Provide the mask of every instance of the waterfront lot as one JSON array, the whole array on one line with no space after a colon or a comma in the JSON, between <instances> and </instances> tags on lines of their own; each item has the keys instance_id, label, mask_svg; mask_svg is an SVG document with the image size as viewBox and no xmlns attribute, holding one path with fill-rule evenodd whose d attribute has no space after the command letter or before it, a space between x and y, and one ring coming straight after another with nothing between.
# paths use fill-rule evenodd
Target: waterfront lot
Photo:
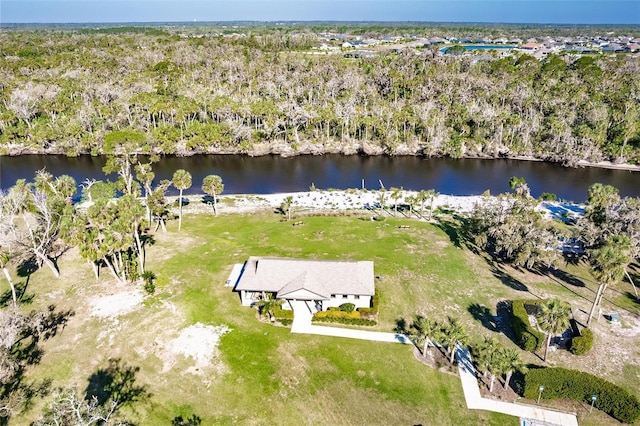
<instances>
[{"instance_id":1,"label":"waterfront lot","mask_svg":"<svg viewBox=\"0 0 640 426\"><path fill-rule=\"evenodd\" d=\"M390 331L399 317L409 319L417 312L442 321L448 316L460 318L472 335L495 335L506 345L514 345L506 335L496 331L496 304L504 299L558 296L570 302L578 319L588 307L596 286L584 266L566 266L564 273L549 277L501 267L470 251L456 232L455 221L441 225L390 218L380 222L354 216L297 218L305 225L293 227L270 212L256 214L211 216L204 214L186 216L181 234L172 223L167 234L155 234L155 243L147 249L148 268L157 274L156 292L137 305L126 302L141 297L133 285L119 286L105 273L100 281L93 280L91 269L73 249L60 259L61 279L55 280L46 269L31 275L26 293L35 295L28 309L53 305L60 310L72 309L75 313L63 331L44 343L42 360L28 374L29 381L52 379L54 387L73 386L82 394L112 359L119 359L119 369L136 368L132 388L143 388L137 398L120 411L136 424L168 424L177 416L199 415L203 424L496 424L517 424L516 418L467 410L458 377L438 372L417 362L409 346L314 336L289 334L289 329L258 322L253 309L240 307L239 297L224 285L234 263L242 263L250 254L325 259L374 260L381 302L379 331ZM639 333L636 321L640 306L627 296L628 282L609 289L604 307L621 312L624 324L617 331L603 321L596 324L596 348L591 355L578 358L563 352L550 354L550 363L589 370L633 390L640 387ZM583 424L615 424L608 417L595 412L583 422L588 407L573 405ZM535 355L521 353L528 362L541 362ZM40 403L25 418L32 418Z\"/></svg>"}]
</instances>

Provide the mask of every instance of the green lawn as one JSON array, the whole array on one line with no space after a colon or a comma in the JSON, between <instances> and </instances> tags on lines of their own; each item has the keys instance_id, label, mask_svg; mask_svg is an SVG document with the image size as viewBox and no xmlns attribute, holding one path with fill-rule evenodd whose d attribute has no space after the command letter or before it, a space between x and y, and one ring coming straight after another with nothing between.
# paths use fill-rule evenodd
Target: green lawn
<instances>
[{"instance_id":1,"label":"green lawn","mask_svg":"<svg viewBox=\"0 0 640 426\"><path fill-rule=\"evenodd\" d=\"M520 287L508 279L509 271L495 271L483 258L453 244L445 232L432 224L390 218L379 223L352 217L304 217L304 226L293 226L268 213L251 215L185 216L181 234L171 225L168 234L156 233L156 243L148 249L148 267L158 275L156 294L147 298L143 306L116 319L102 319L90 316L89 299L97 293L117 292L107 274L96 284L89 266L72 250L61 259L62 278L55 281L47 270L39 270L30 277L28 292L36 295L29 309L54 304L59 309L72 309L76 312L63 332L44 343L44 357L28 374L28 380L54 379L54 386L74 386L83 393L91 376L111 358L119 358L123 364L140 368L135 377L136 385L143 386L149 396L122 409L129 419L141 425L170 424L174 416L198 415L204 424L440 424L444 425L517 424L516 418L489 413L467 410L458 377L434 371L415 360L409 346L335 338L289 334L289 329L258 322L252 309L240 306L239 297L223 286L234 263L243 262L250 254L327 259L373 260L381 297L380 324L373 329L390 332L399 317L410 318L416 311L440 320L449 315L461 318L474 336L490 333L468 309L474 302L495 312L496 303L501 299L532 296L536 291L553 292L568 298L574 293L541 277L520 277ZM167 356L162 342L187 326L200 322L211 326L226 325L232 330L222 337L211 367L195 375L184 371L193 364L189 359L178 357L172 367L166 368ZM43 403L37 403L29 413L15 418L20 422L32 419ZM637 383L636 366L625 369L631 383ZM411 225L409 229L398 229L399 223ZM513 345L504 335L499 336L505 344Z\"/></svg>"}]
</instances>

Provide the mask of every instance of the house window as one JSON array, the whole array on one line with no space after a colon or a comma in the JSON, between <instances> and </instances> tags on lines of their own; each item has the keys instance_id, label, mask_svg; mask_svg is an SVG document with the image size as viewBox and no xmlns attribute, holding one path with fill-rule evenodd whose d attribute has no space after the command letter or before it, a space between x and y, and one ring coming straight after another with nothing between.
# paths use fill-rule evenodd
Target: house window
<instances>
[{"instance_id":1,"label":"house window","mask_svg":"<svg viewBox=\"0 0 640 426\"><path fill-rule=\"evenodd\" d=\"M347 295L342 295L342 299L347 299Z\"/></svg>"},{"instance_id":2,"label":"house window","mask_svg":"<svg viewBox=\"0 0 640 426\"><path fill-rule=\"evenodd\" d=\"M360 299L360 296L358 295L354 295L354 299Z\"/></svg>"},{"instance_id":3,"label":"house window","mask_svg":"<svg viewBox=\"0 0 640 426\"><path fill-rule=\"evenodd\" d=\"M330 298L331 297L333 299L337 298L336 297L336 294L331 294Z\"/></svg>"}]
</instances>

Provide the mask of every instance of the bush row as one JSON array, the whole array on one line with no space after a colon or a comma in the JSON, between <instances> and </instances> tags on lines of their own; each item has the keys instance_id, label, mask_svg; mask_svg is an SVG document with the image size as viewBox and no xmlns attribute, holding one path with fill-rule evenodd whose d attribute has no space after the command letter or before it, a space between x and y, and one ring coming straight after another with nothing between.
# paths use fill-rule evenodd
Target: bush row
<instances>
[{"instance_id":1,"label":"bush row","mask_svg":"<svg viewBox=\"0 0 640 426\"><path fill-rule=\"evenodd\" d=\"M314 314L313 321L316 322L327 322L344 324L351 325L374 326L378 323L376 321L362 318L349 318L332 316L328 316L316 317Z\"/></svg>"},{"instance_id":2,"label":"bush row","mask_svg":"<svg viewBox=\"0 0 640 426\"><path fill-rule=\"evenodd\" d=\"M289 310L283 309L279 306L276 306L272 311L274 316L279 320L284 319L288 319L292 320L294 315L293 310Z\"/></svg>"},{"instance_id":3,"label":"bush row","mask_svg":"<svg viewBox=\"0 0 640 426\"><path fill-rule=\"evenodd\" d=\"M287 319L279 318L278 321L284 326L288 326L292 324L293 320L291 319Z\"/></svg>"},{"instance_id":4,"label":"bush row","mask_svg":"<svg viewBox=\"0 0 640 426\"><path fill-rule=\"evenodd\" d=\"M362 317L358 311L348 312L341 311L337 308L330 308L326 311L321 311L314 314L312 319L316 320L318 318L324 318L331 317L335 318L354 319L359 319Z\"/></svg>"},{"instance_id":5,"label":"bush row","mask_svg":"<svg viewBox=\"0 0 640 426\"><path fill-rule=\"evenodd\" d=\"M526 300L514 300L512 303L512 325L517 343L522 349L533 352L540 349L544 342L545 335L531 327L529 320L528 314L525 308L525 304L536 304L536 301Z\"/></svg>"},{"instance_id":6,"label":"bush row","mask_svg":"<svg viewBox=\"0 0 640 426\"><path fill-rule=\"evenodd\" d=\"M582 355L588 352L593 346L594 340L594 336L592 330L588 328L581 331L580 336L573 337L571 340L569 349L572 354L578 355Z\"/></svg>"},{"instance_id":7,"label":"bush row","mask_svg":"<svg viewBox=\"0 0 640 426\"><path fill-rule=\"evenodd\" d=\"M591 404L593 394L598 398L594 401L594 406L618 420L625 423L634 423L640 416L640 402L637 397L631 394L621 387L588 373L580 371L561 368L530 369L524 378L524 397L535 400L539 394L539 386L545 386L541 395L543 399L550 399L567 398Z\"/></svg>"}]
</instances>

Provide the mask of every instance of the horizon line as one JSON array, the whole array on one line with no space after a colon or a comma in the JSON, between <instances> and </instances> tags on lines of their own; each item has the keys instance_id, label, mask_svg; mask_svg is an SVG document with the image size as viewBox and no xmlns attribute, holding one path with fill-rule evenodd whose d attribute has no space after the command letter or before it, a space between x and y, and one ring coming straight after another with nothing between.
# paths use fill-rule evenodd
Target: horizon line
<instances>
[{"instance_id":1,"label":"horizon line","mask_svg":"<svg viewBox=\"0 0 640 426\"><path fill-rule=\"evenodd\" d=\"M628 23L576 23L528 22L510 22L488 21L446 21L378 20L207 20L201 21L195 20L191 21L179 20L174 21L168 20L164 21L87 21L19 22L0 22L0 27L8 25L115 25L166 24L213 24L236 23L254 24L258 23L265 24L272 24L285 23L289 24L304 23L349 24L444 24L464 25L466 24L481 25L520 25L567 26L577 26L581 27L598 26L613 26L636 27L640 30L640 24Z\"/></svg>"}]
</instances>

